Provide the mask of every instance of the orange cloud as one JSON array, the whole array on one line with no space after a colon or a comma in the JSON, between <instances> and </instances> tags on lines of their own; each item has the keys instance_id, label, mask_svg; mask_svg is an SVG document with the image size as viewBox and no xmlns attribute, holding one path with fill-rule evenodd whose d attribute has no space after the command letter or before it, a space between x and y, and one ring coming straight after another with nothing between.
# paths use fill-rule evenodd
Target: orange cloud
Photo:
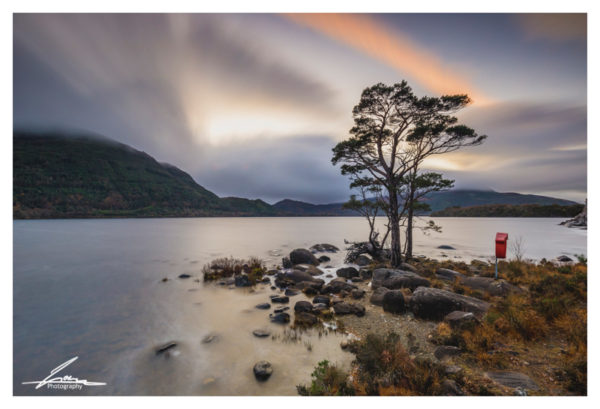
<instances>
[{"instance_id":1,"label":"orange cloud","mask_svg":"<svg viewBox=\"0 0 600 409\"><path fill-rule=\"evenodd\" d=\"M288 14L284 16L297 23L307 26L355 48L369 55L382 61L403 73L409 75L431 91L440 94L458 94L467 93L477 103L486 103L491 101L481 92L477 90L465 79L445 66L437 57L423 49L398 33L393 33L368 15L350 14L326 14Z\"/></svg>"}]
</instances>

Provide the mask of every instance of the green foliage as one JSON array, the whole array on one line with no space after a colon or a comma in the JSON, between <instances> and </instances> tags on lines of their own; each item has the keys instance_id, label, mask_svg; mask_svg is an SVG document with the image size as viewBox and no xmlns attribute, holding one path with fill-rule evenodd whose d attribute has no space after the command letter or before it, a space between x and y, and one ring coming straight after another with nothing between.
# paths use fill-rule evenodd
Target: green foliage
<instances>
[{"instance_id":1,"label":"green foliage","mask_svg":"<svg viewBox=\"0 0 600 409\"><path fill-rule=\"evenodd\" d=\"M276 213L275 209L260 200L254 201L236 198L221 199L195 182L190 175L173 166L160 163L145 153L111 140L98 137L15 132L13 140L14 165L13 184L13 213L15 218L100 217L125 217L271 215Z\"/></svg>"},{"instance_id":2,"label":"green foliage","mask_svg":"<svg viewBox=\"0 0 600 409\"><path fill-rule=\"evenodd\" d=\"M579 204L567 205L549 204L551 205L527 204L518 205L500 204L461 207L455 206L431 213L431 217L560 217L564 218L573 217L580 213L584 206Z\"/></svg>"},{"instance_id":3,"label":"green foliage","mask_svg":"<svg viewBox=\"0 0 600 409\"><path fill-rule=\"evenodd\" d=\"M311 375L312 381L310 386L300 385L296 387L299 394L303 396L341 396L354 395L354 390L347 380L348 375L325 359L319 362L317 366Z\"/></svg>"}]
</instances>

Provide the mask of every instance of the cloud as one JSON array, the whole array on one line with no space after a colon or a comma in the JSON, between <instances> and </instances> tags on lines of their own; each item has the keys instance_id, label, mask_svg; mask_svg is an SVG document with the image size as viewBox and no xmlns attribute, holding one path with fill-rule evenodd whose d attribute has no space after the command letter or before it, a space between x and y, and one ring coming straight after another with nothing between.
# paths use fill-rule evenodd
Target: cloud
<instances>
[{"instance_id":1,"label":"cloud","mask_svg":"<svg viewBox=\"0 0 600 409\"><path fill-rule=\"evenodd\" d=\"M537 14L518 14L514 16L520 27L529 39L536 40L549 40L554 42L585 41L587 36L587 15L583 13L541 13Z\"/></svg>"},{"instance_id":2,"label":"cloud","mask_svg":"<svg viewBox=\"0 0 600 409\"><path fill-rule=\"evenodd\" d=\"M229 131L212 125L211 119L225 116L235 123L236 115L250 112L265 118L286 117L290 129L336 113L335 94L328 86L299 71L267 50L240 26L223 16L216 15L98 14L16 14L14 20L15 55L24 49L63 82L63 94L75 94L85 106L101 112L109 111L136 124L132 127L159 146L173 138L199 143L213 143L230 136L215 131ZM27 78L15 83L15 93L19 93L26 85ZM41 88L31 98L42 97L46 90ZM262 122L262 131L269 131L269 120ZM21 71L22 65L17 57L14 68ZM56 120L70 124L68 116ZM14 118L21 119L22 112L17 111ZM258 132L252 129L241 138Z\"/></svg>"},{"instance_id":3,"label":"cloud","mask_svg":"<svg viewBox=\"0 0 600 409\"><path fill-rule=\"evenodd\" d=\"M295 22L307 26L371 56L412 77L431 91L442 94L467 93L477 103L485 103L490 101L489 97L475 87L459 73L453 71L436 56L418 45L405 36L397 32L389 30L385 25L369 15L347 14L287 14L286 17Z\"/></svg>"}]
</instances>

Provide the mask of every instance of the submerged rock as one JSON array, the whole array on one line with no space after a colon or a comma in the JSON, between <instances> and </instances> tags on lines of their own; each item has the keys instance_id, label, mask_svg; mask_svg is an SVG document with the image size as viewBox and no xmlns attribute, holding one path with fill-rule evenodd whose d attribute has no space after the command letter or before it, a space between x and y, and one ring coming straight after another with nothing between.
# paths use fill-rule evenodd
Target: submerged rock
<instances>
[{"instance_id":1,"label":"submerged rock","mask_svg":"<svg viewBox=\"0 0 600 409\"><path fill-rule=\"evenodd\" d=\"M310 302L306 301L297 301L294 307L294 311L297 312L312 312L313 310L313 306Z\"/></svg>"},{"instance_id":2,"label":"submerged rock","mask_svg":"<svg viewBox=\"0 0 600 409\"><path fill-rule=\"evenodd\" d=\"M342 291L347 291L349 292L353 290L359 288L354 285L347 282L344 278L339 277L334 279L322 288L321 293L326 294L331 293L338 294Z\"/></svg>"},{"instance_id":3,"label":"submerged rock","mask_svg":"<svg viewBox=\"0 0 600 409\"><path fill-rule=\"evenodd\" d=\"M255 308L259 309L263 309L265 310L270 308L271 306L271 304L267 303L262 303L255 306Z\"/></svg>"},{"instance_id":4,"label":"submerged rock","mask_svg":"<svg viewBox=\"0 0 600 409\"><path fill-rule=\"evenodd\" d=\"M326 256L327 255L323 255L319 257L318 260L321 263L323 263L331 261L330 257Z\"/></svg>"},{"instance_id":5,"label":"submerged rock","mask_svg":"<svg viewBox=\"0 0 600 409\"><path fill-rule=\"evenodd\" d=\"M181 274L177 277L181 279L186 279L191 277L192 276L186 273L182 273L184 274Z\"/></svg>"},{"instance_id":6,"label":"submerged rock","mask_svg":"<svg viewBox=\"0 0 600 409\"><path fill-rule=\"evenodd\" d=\"M247 287L252 286L252 284L249 279L248 275L244 274L240 274L240 275L235 276L234 281L236 287Z\"/></svg>"},{"instance_id":7,"label":"submerged rock","mask_svg":"<svg viewBox=\"0 0 600 409\"><path fill-rule=\"evenodd\" d=\"M257 380L261 381L265 381L272 375L273 369L271 363L270 363L266 361L259 361L254 365L253 370L255 376Z\"/></svg>"},{"instance_id":8,"label":"submerged rock","mask_svg":"<svg viewBox=\"0 0 600 409\"><path fill-rule=\"evenodd\" d=\"M274 303L288 303L289 301L289 297L287 296L274 296L276 297L272 297L271 300Z\"/></svg>"},{"instance_id":9,"label":"submerged rock","mask_svg":"<svg viewBox=\"0 0 600 409\"><path fill-rule=\"evenodd\" d=\"M340 249L335 246L330 244L324 243L320 244L316 244L310 247L311 250L315 252L327 252L336 253Z\"/></svg>"},{"instance_id":10,"label":"submerged rock","mask_svg":"<svg viewBox=\"0 0 600 409\"><path fill-rule=\"evenodd\" d=\"M437 249L450 250L455 250L455 248L449 245L441 245L437 247Z\"/></svg>"},{"instance_id":11,"label":"submerged rock","mask_svg":"<svg viewBox=\"0 0 600 409\"><path fill-rule=\"evenodd\" d=\"M289 258L293 265L300 264L305 264L318 265L319 261L317 259L309 250L305 249L295 249L290 253Z\"/></svg>"},{"instance_id":12,"label":"submerged rock","mask_svg":"<svg viewBox=\"0 0 600 409\"><path fill-rule=\"evenodd\" d=\"M276 323L289 323L290 321L290 315L284 312L280 312L280 313L271 314L269 315L271 322Z\"/></svg>"},{"instance_id":13,"label":"submerged rock","mask_svg":"<svg viewBox=\"0 0 600 409\"><path fill-rule=\"evenodd\" d=\"M219 338L218 334L209 334L202 338L202 343L206 344L211 343Z\"/></svg>"},{"instance_id":14,"label":"submerged rock","mask_svg":"<svg viewBox=\"0 0 600 409\"><path fill-rule=\"evenodd\" d=\"M176 347L178 344L175 342L171 341L157 348L155 352L156 352L156 356L157 355L161 354L171 349Z\"/></svg>"},{"instance_id":15,"label":"submerged rock","mask_svg":"<svg viewBox=\"0 0 600 409\"><path fill-rule=\"evenodd\" d=\"M295 315L294 326L305 327L309 327L315 325L319 322L318 318L314 315L308 312L297 312Z\"/></svg>"},{"instance_id":16,"label":"submerged rock","mask_svg":"<svg viewBox=\"0 0 600 409\"><path fill-rule=\"evenodd\" d=\"M270 331L263 329L257 329L252 332L254 336L261 338L267 337L271 335Z\"/></svg>"}]
</instances>

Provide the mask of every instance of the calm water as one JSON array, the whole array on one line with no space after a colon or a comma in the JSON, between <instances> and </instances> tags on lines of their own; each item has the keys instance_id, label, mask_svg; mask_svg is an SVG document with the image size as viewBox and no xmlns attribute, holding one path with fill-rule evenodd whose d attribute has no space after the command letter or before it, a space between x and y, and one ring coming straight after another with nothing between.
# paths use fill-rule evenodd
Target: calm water
<instances>
[{"instance_id":1,"label":"calm water","mask_svg":"<svg viewBox=\"0 0 600 409\"><path fill-rule=\"evenodd\" d=\"M247 257L254 255L265 259L269 266L277 262L292 249L326 241L343 249L344 240L361 240L366 234L366 224L361 218L192 218L186 219L55 220L14 221L14 394L55 394L59 392L20 383L44 379L51 369L75 356L80 358L61 373L96 382L107 382L106 386L88 387L67 394L114 394L137 395L160 394L209 395L295 395L295 385L307 382L316 363L325 358L347 367L353 357L339 348L341 335L330 332L322 337L315 331L303 334L299 341L285 336L285 327L269 323L267 311L254 309L254 305L268 300L273 291L266 285L253 292L246 289L231 289L195 282L204 263L221 256ZM556 226L561 219L436 218L444 231L426 236L416 232L415 253L435 257L488 258L492 255L494 234L498 231L507 232L510 238L523 237L525 257L535 259L555 257L562 254L586 254L587 231ZM273 376L265 383L256 383L252 371L254 363L263 359L270 361L274 368ZM169 357L155 355L154 348L169 341L176 341L179 345ZM255 338L251 332L259 328L270 329L275 338ZM207 344L202 343L203 336L217 334L217 340ZM332 256L332 265L342 265L343 254ZM192 280L176 279L180 273L192 274ZM452 245L456 250L437 250L440 244ZM173 279L165 284L160 281L164 276ZM291 306L303 296L292 297Z\"/></svg>"}]
</instances>

